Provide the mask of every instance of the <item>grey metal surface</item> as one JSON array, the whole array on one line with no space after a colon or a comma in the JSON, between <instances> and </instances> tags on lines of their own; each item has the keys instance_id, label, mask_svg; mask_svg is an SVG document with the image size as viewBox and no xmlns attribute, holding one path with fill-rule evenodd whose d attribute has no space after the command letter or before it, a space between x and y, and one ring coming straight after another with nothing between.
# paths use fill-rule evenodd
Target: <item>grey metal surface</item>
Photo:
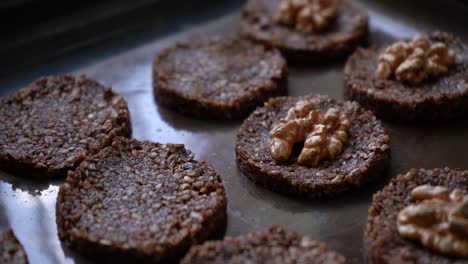
<instances>
[{"instance_id":1,"label":"grey metal surface","mask_svg":"<svg viewBox=\"0 0 468 264\"><path fill-rule=\"evenodd\" d=\"M129 43L126 47L114 48L111 43L100 44L87 51L75 52L40 67L33 67L8 75L2 74L0 95L8 94L45 73L58 73L70 71L76 74L86 74L112 87L124 96L129 104L134 138L161 142L182 143L194 152L198 160L205 160L220 172L228 193L228 222L227 235L237 235L276 224L280 224L327 243L334 249L345 254L350 263L362 263L362 237L372 193L382 188L388 179L413 167L435 167L448 166L468 169L465 152L468 147L468 122L462 121L441 124L409 125L385 123L391 134L392 162L390 170L379 183L358 192L351 193L330 201L311 201L291 198L271 192L255 185L241 175L236 166L234 148L236 131L242 121L225 122L205 121L188 118L158 107L153 100L151 81L152 59L161 49L187 36L236 32L239 18L239 9L232 9L231 13L200 25L189 24L177 29L177 33L154 37L140 38L138 43ZM0 172L0 227L12 227L25 248L31 263L89 263L76 253L65 248L58 239L55 221L55 202L57 191L63 179L51 181L37 181ZM434 1L410 1L396 5L393 1L370 1L358 1L368 8L371 16L371 43L387 41L397 37L407 37L417 32L427 32L436 28L454 32L467 40L467 10L455 3L447 2L443 10L434 13ZM342 63L324 64L319 66L298 68L290 66L289 94L295 96L312 93L328 94L333 97L342 98ZM89 56L93 58L83 61L82 56ZM7 70L5 65L1 69L5 74ZM415 10L415 2L421 7Z\"/></svg>"}]
</instances>

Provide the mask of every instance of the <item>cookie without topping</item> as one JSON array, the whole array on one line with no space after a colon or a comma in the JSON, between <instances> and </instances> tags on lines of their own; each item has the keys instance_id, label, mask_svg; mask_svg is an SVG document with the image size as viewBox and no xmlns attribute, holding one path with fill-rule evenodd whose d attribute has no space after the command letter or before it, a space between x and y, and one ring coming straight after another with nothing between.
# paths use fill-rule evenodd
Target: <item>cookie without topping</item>
<instances>
[{"instance_id":1,"label":"cookie without topping","mask_svg":"<svg viewBox=\"0 0 468 264\"><path fill-rule=\"evenodd\" d=\"M222 233L226 223L226 209L227 203L224 188L218 173L204 162L194 160L193 154L181 145L152 143L117 137L110 146L105 148L95 155L86 158L74 172L69 172L66 183L60 187L56 208L56 217L59 236L67 245L88 256L93 258L124 262L139 261L155 263L170 263L175 262L184 255L190 246Z\"/></svg>"},{"instance_id":2,"label":"cookie without topping","mask_svg":"<svg viewBox=\"0 0 468 264\"><path fill-rule=\"evenodd\" d=\"M280 52L275 49L265 47L239 37L227 36L205 38L195 38L175 45L161 52L155 59L153 73L153 83L155 96L158 104L169 108L186 115L194 116L199 118L234 119L246 116L270 97L286 94L287 80L287 65Z\"/></svg>"},{"instance_id":3,"label":"cookie without topping","mask_svg":"<svg viewBox=\"0 0 468 264\"><path fill-rule=\"evenodd\" d=\"M237 133L236 152L237 163L242 173L254 182L264 186L272 190L292 195L315 198L335 196L352 188L358 187L374 179L381 178L390 161L390 150L388 133L381 123L371 112L364 109L354 102L336 100L323 96L306 96L297 98L289 97L280 97L271 99L263 107L256 109L244 122ZM315 168L298 164L297 159L300 151L295 151L287 162L278 162L272 158L269 145L271 140L270 130L279 120L287 115L288 110L301 100L312 101L317 110L325 111L332 107L347 115L351 123L348 134L348 140L344 145L341 153L334 159L326 159L322 161Z\"/></svg>"},{"instance_id":4,"label":"cookie without topping","mask_svg":"<svg viewBox=\"0 0 468 264\"><path fill-rule=\"evenodd\" d=\"M278 8L282 0L249 0L244 7L242 15L240 31L242 35L266 45L278 48L289 61L304 63L313 62L323 62L327 60L341 58L353 51L359 45L365 41L368 33L368 17L367 12L345 1L339 1L338 14L328 27L317 33L304 33L292 27L277 23L274 18Z\"/></svg>"},{"instance_id":5,"label":"cookie without topping","mask_svg":"<svg viewBox=\"0 0 468 264\"><path fill-rule=\"evenodd\" d=\"M208 241L201 245L192 247L189 252L182 261L181 264L213 264L217 263L222 264L258 263L281 264L341 264L346 263L346 259L340 254L329 249L327 245L310 239L295 232L287 231L280 227L272 227L266 230L253 232L243 236L233 237L226 237L221 241Z\"/></svg>"},{"instance_id":6,"label":"cookie without topping","mask_svg":"<svg viewBox=\"0 0 468 264\"><path fill-rule=\"evenodd\" d=\"M367 257L370 263L407 263L411 262L426 263L439 263L443 264L447 263L468 263L468 259L464 258L458 258L438 253L423 246L416 242L403 237L398 233L397 226L397 217L400 211L415 201L411 200L411 192L415 187L426 184L446 187L451 190L458 189L462 190L465 194L468 193L468 171L454 169L444 168L442 169L412 169L407 173L398 176L394 179L381 191L375 194L369 211L368 220L364 237L364 243Z\"/></svg>"},{"instance_id":7,"label":"cookie without topping","mask_svg":"<svg viewBox=\"0 0 468 264\"><path fill-rule=\"evenodd\" d=\"M44 77L11 95L0 99L0 167L7 170L26 176L50 177L65 176L67 171L76 167L86 156L95 152L110 144L114 136L130 136L130 124L128 108L124 99L109 88L83 76L77 77L65 75Z\"/></svg>"},{"instance_id":8,"label":"cookie without topping","mask_svg":"<svg viewBox=\"0 0 468 264\"><path fill-rule=\"evenodd\" d=\"M455 63L449 67L448 72L442 76L432 77L418 84L410 84L393 79L381 80L375 76L379 56L387 46L376 46L366 49L358 49L349 57L344 70L344 93L346 98L359 102L364 107L372 111L379 117L390 120L407 121L420 121L443 120L458 118L464 118L468 116L468 46L458 38L450 34L442 32L433 32L427 37L432 43L439 42L443 43L455 53Z\"/></svg>"},{"instance_id":9,"label":"cookie without topping","mask_svg":"<svg viewBox=\"0 0 468 264\"><path fill-rule=\"evenodd\" d=\"M23 247L18 240L11 229L5 230L0 230L0 263L5 264L28 264L28 259Z\"/></svg>"}]
</instances>

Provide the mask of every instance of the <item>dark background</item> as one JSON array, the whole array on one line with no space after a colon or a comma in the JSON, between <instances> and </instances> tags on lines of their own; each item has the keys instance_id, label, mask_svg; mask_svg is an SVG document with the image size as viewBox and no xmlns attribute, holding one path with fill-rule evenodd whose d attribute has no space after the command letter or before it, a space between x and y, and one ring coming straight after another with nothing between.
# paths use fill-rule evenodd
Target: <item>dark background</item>
<instances>
[{"instance_id":1,"label":"dark background","mask_svg":"<svg viewBox=\"0 0 468 264\"><path fill-rule=\"evenodd\" d=\"M136 0L132 1L122 0L70 0L66 1L52 0L2 0L0 4L0 18L4 21L0 25L0 31L2 35L0 43L0 59L11 67L24 66L22 62L18 64L18 57L26 58L30 63L41 59L38 49L44 49L46 53L52 49L58 54L88 46L124 33L134 32L133 37L138 37L138 33L150 27L162 27L165 23L174 24L174 19L186 17L186 21L190 21L190 17L198 16L204 12L214 12L226 9L226 3L231 6L241 6L244 1L240 0ZM457 2L462 5L468 6L468 0L441 0L437 3L420 0L405 1L404 9L429 10L440 13L440 18L452 19L451 14L444 10L444 6L449 2ZM401 5L395 2L395 7Z\"/></svg>"},{"instance_id":2,"label":"dark background","mask_svg":"<svg viewBox=\"0 0 468 264\"><path fill-rule=\"evenodd\" d=\"M160 35L166 31L176 32L182 29L187 23L196 24L220 14L235 7L240 7L244 1L240 0L221 1L217 0L139 0L134 1L118 0L70 0L66 1L50 0L7 0L0 2L0 31L3 35L0 39L0 56L3 66L0 65L0 78L9 76L11 72L30 67L40 63L44 63L44 59L51 60L51 52L58 58L84 48L89 48L107 41L115 41L111 47L128 46L129 41L136 45L153 36Z\"/></svg>"}]
</instances>

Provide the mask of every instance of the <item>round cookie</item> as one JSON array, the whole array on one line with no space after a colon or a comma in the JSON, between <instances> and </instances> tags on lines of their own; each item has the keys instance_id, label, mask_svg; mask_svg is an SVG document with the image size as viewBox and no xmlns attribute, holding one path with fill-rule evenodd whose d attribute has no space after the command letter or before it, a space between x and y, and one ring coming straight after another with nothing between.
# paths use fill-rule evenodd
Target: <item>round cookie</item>
<instances>
[{"instance_id":1,"label":"round cookie","mask_svg":"<svg viewBox=\"0 0 468 264\"><path fill-rule=\"evenodd\" d=\"M286 231L281 227L272 227L266 230L253 232L243 236L233 237L226 237L221 241L209 241L197 246L192 247L188 254L182 260L181 264L222 264L249 263L306 264L339 264L346 263L346 259L342 255L331 250L324 244L310 239L307 237L303 237L295 232Z\"/></svg>"},{"instance_id":2,"label":"round cookie","mask_svg":"<svg viewBox=\"0 0 468 264\"><path fill-rule=\"evenodd\" d=\"M5 264L27 264L28 260L27 256L22 246L16 237L11 229L5 230L0 230L0 263Z\"/></svg>"},{"instance_id":3,"label":"round cookie","mask_svg":"<svg viewBox=\"0 0 468 264\"><path fill-rule=\"evenodd\" d=\"M456 53L455 65L449 68L448 74L435 78L429 79L419 84L407 84L394 79L382 80L376 78L375 73L379 55L385 50L386 46L376 46L366 49L358 49L349 58L344 69L344 93L346 98L357 101L364 107L373 111L379 117L390 120L413 121L420 121L443 120L464 117L468 116L468 64L468 46L459 39L449 34L441 32L433 32L427 38L432 42L443 42Z\"/></svg>"},{"instance_id":4,"label":"round cookie","mask_svg":"<svg viewBox=\"0 0 468 264\"><path fill-rule=\"evenodd\" d=\"M397 230L396 220L399 212L411 203L411 193L412 189L419 185L429 184L435 186L444 186L450 189L458 188L468 194L468 171L457 170L446 168L442 169L412 169L406 174L400 175L391 181L389 185L374 195L372 203L369 211L368 220L364 236L364 243L367 257L370 263L408 263L412 262L425 263L468 263L468 259L462 259L440 254L434 251L428 249L416 242L411 241L400 236Z\"/></svg>"},{"instance_id":5,"label":"round cookie","mask_svg":"<svg viewBox=\"0 0 468 264\"><path fill-rule=\"evenodd\" d=\"M248 0L243 10L240 29L242 35L266 45L278 48L289 61L302 63L313 62L322 62L327 59L334 59L343 57L351 52L367 38L368 30L368 17L367 12L345 1L340 1L338 9L338 15L332 23L322 32L314 34L310 33L308 34L302 33L293 28L284 25L280 25L275 22L273 17L282 0Z\"/></svg>"},{"instance_id":6,"label":"round cookie","mask_svg":"<svg viewBox=\"0 0 468 264\"><path fill-rule=\"evenodd\" d=\"M154 93L158 104L167 107L183 114L206 119L236 119L246 116L270 97L286 94L287 80L287 65L280 52L275 49L265 47L239 37L227 36L218 37L198 38L178 44L161 52L154 61L153 78Z\"/></svg>"},{"instance_id":7,"label":"round cookie","mask_svg":"<svg viewBox=\"0 0 468 264\"><path fill-rule=\"evenodd\" d=\"M292 195L304 196L312 198L329 197L342 193L354 187L358 187L371 180L382 176L381 174L389 165L390 155L389 137L386 130L380 121L376 119L373 113L364 109L354 102L340 101L323 96L305 96L300 98L286 97L280 97L271 99L262 107L253 112L242 124L237 134L236 151L237 163L242 173L254 182L262 185L272 190ZM268 146L271 139L270 130L281 118L285 117L289 109L301 100L306 100L312 102L317 110L324 110L333 107L348 115L352 125L349 130L349 138L343 149L342 153L332 160L324 160L316 167L307 167L297 163L297 154L293 154L287 162L278 162L273 159Z\"/></svg>"},{"instance_id":8,"label":"round cookie","mask_svg":"<svg viewBox=\"0 0 468 264\"><path fill-rule=\"evenodd\" d=\"M105 148L95 155L85 159L74 172L69 172L66 183L60 187L56 208L56 218L59 236L67 245L92 258L128 263L138 261L157 263L175 263L182 257L192 244L199 243L211 237L220 235L224 230L226 222L226 210L227 202L224 188L218 173L204 162L195 161L192 153L181 145L152 143L146 141L140 142L135 140L117 137L110 146Z\"/></svg>"},{"instance_id":9,"label":"round cookie","mask_svg":"<svg viewBox=\"0 0 468 264\"><path fill-rule=\"evenodd\" d=\"M124 99L109 88L83 76L76 77L65 75L45 77L40 79L12 95L0 98L0 167L7 170L27 176L50 177L65 176L67 171L77 166L87 154L91 154L110 144L114 136L128 136L130 132L130 124L128 108Z\"/></svg>"}]
</instances>

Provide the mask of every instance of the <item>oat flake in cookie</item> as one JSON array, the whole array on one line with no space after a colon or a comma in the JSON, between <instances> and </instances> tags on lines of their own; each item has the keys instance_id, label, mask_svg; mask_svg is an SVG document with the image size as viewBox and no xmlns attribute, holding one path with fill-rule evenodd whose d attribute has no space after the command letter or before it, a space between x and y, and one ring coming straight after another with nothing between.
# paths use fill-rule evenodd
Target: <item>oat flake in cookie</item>
<instances>
[{"instance_id":1,"label":"oat flake in cookie","mask_svg":"<svg viewBox=\"0 0 468 264\"><path fill-rule=\"evenodd\" d=\"M117 137L110 146L105 148L95 155L86 158L74 172L70 172L65 183L59 190L56 209L56 217L59 235L66 245L92 258L128 263L138 261L157 263L173 263L183 256L190 246L222 233L225 227L227 202L224 188L218 173L205 163L194 160L193 154L181 145L152 143Z\"/></svg>"},{"instance_id":2,"label":"oat flake in cookie","mask_svg":"<svg viewBox=\"0 0 468 264\"><path fill-rule=\"evenodd\" d=\"M11 229L5 230L0 230L0 263L5 264L27 264L28 260L27 256L22 246L16 237Z\"/></svg>"},{"instance_id":3,"label":"oat flake in cookie","mask_svg":"<svg viewBox=\"0 0 468 264\"><path fill-rule=\"evenodd\" d=\"M360 186L374 179L379 178L389 165L390 157L389 137L386 130L371 112L364 109L354 102L341 101L322 96L306 96L298 98L286 97L271 98L263 107L256 109L244 122L237 133L236 152L237 164L244 175L256 183L278 192L313 198L328 197L340 194L352 188ZM303 137L301 142L296 140L289 155L283 160L275 158L272 150L274 135L274 128L291 114L291 110L298 106L298 102L309 102L313 107L302 116L314 115L314 111L319 112L321 116L326 116L332 108L336 118L333 122L332 131L327 128L330 123L314 123L308 128L307 121L300 118L294 121L305 125L299 131L310 129L311 132L321 132L317 134L311 133L311 137ZM300 157L305 153L305 162L301 162Z\"/></svg>"},{"instance_id":4,"label":"oat flake in cookie","mask_svg":"<svg viewBox=\"0 0 468 264\"><path fill-rule=\"evenodd\" d=\"M468 46L458 38L450 34L441 32L434 32L426 36L417 36L407 41L401 41L385 46L374 46L367 49L359 49L348 59L344 71L345 77L344 94L348 99L358 101L362 106L375 112L377 116L386 119L404 121L430 121L468 117Z\"/></svg>"},{"instance_id":5,"label":"oat flake in cookie","mask_svg":"<svg viewBox=\"0 0 468 264\"><path fill-rule=\"evenodd\" d=\"M154 63L153 76L154 93L158 104L169 108L184 114L201 118L234 119L246 116L270 97L286 94L287 78L287 68L286 63L278 50L266 47L238 37L230 36L218 36L220 37L194 38L177 44L161 52L156 58Z\"/></svg>"},{"instance_id":6,"label":"oat flake in cookie","mask_svg":"<svg viewBox=\"0 0 468 264\"><path fill-rule=\"evenodd\" d=\"M93 153L110 144L114 136L128 136L130 132L129 112L125 100L109 88L83 76L76 77L66 75L45 77L36 81L25 88L21 89L14 94L0 99L0 167L23 176L33 176L46 177L65 176L67 171L77 166L86 155Z\"/></svg>"},{"instance_id":7,"label":"oat flake in cookie","mask_svg":"<svg viewBox=\"0 0 468 264\"><path fill-rule=\"evenodd\" d=\"M468 171L445 168L441 169L411 169L408 173L397 176L381 191L374 195L370 209L364 239L366 255L370 263L460 263L468 263L467 255L468 239L467 233L468 217L466 213L466 207L468 200Z\"/></svg>"},{"instance_id":8,"label":"oat flake in cookie","mask_svg":"<svg viewBox=\"0 0 468 264\"><path fill-rule=\"evenodd\" d=\"M285 230L281 227L272 227L266 230L252 232L242 236L234 237L226 237L221 241L208 241L201 245L192 247L188 254L182 260L181 264L228 264L251 263L286 264L342 264L346 263L346 259L340 254L331 250L323 243L312 240L306 236L302 236L295 232Z\"/></svg>"},{"instance_id":9,"label":"oat flake in cookie","mask_svg":"<svg viewBox=\"0 0 468 264\"><path fill-rule=\"evenodd\" d=\"M269 46L279 48L288 60L303 63L323 61L330 59L340 58L351 52L366 39L368 31L368 17L366 12L346 1L336 0L248 0L243 10L241 22L241 34L249 38Z\"/></svg>"}]
</instances>

